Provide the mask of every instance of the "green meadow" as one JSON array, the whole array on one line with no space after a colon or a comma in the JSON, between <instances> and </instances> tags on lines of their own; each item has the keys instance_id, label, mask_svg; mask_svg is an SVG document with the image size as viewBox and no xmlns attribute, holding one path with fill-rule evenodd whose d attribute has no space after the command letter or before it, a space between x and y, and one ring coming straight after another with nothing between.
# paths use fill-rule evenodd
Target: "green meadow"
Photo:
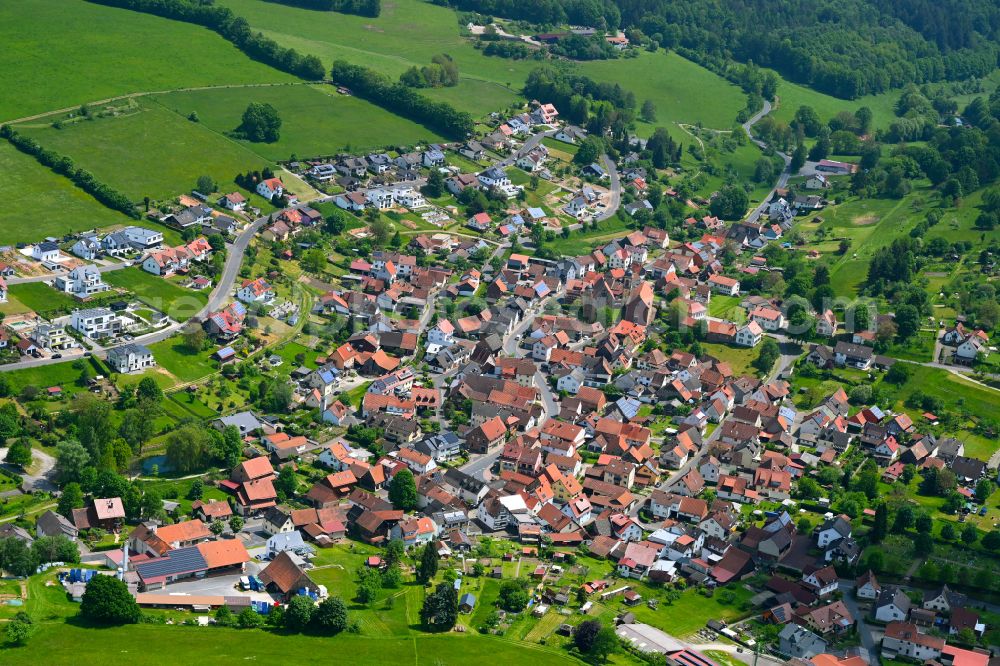
<instances>
[{"instance_id":1,"label":"green meadow","mask_svg":"<svg viewBox=\"0 0 1000 666\"><path fill-rule=\"evenodd\" d=\"M441 141L442 137L422 126L356 97L340 95L329 85L297 85L291 86L248 88L234 88L179 92L156 96L152 99L184 119L192 112L197 112L200 124L218 134L230 133L239 126L243 111L250 102L269 103L277 109L282 121L279 141L272 143L237 142L244 147L270 161L287 160L291 156L329 155L348 150L360 151L382 147Z\"/></svg>"},{"instance_id":2,"label":"green meadow","mask_svg":"<svg viewBox=\"0 0 1000 666\"><path fill-rule=\"evenodd\" d=\"M0 200L4 200L4 208L0 216L0 245L35 241L48 236L61 236L69 232L130 222L127 217L104 206L69 181L39 164L35 159L20 152L5 141L0 143L0 171L4 174L0 182Z\"/></svg>"},{"instance_id":3,"label":"green meadow","mask_svg":"<svg viewBox=\"0 0 1000 666\"><path fill-rule=\"evenodd\" d=\"M96 5L78 0L21 0L0 4L0 88L0 122L130 93L209 85L279 82L294 80L291 76L250 59L215 33L194 25L130 11Z\"/></svg>"},{"instance_id":4,"label":"green meadow","mask_svg":"<svg viewBox=\"0 0 1000 666\"><path fill-rule=\"evenodd\" d=\"M199 175L209 175L220 183L230 183L238 172L265 166L268 161L252 151L203 125L183 118L153 101L142 99L128 114L67 124L61 129L33 123L18 126L19 131L35 139L43 146L69 156L78 165L89 170L99 179L118 189L135 201L141 201L146 195L155 200L170 198L191 191Z\"/></svg>"}]
</instances>

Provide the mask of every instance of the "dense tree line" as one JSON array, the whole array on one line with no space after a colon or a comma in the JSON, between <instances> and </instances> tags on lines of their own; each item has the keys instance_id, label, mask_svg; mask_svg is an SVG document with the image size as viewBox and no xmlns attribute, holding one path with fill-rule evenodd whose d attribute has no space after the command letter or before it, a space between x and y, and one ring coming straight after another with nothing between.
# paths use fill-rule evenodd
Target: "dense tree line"
<instances>
[{"instance_id":1,"label":"dense tree line","mask_svg":"<svg viewBox=\"0 0 1000 666\"><path fill-rule=\"evenodd\" d=\"M487 15L527 21L534 24L549 25L569 24L592 27L603 30L618 28L621 22L621 16L616 3L611 0L534 0L528 3L521 0L433 0L436 4L454 7L458 9Z\"/></svg>"},{"instance_id":2,"label":"dense tree line","mask_svg":"<svg viewBox=\"0 0 1000 666\"><path fill-rule=\"evenodd\" d=\"M613 59L618 57L619 52L599 34L587 35L571 34L561 38L549 47L549 51L555 55L576 60L592 60Z\"/></svg>"},{"instance_id":3,"label":"dense tree line","mask_svg":"<svg viewBox=\"0 0 1000 666\"><path fill-rule=\"evenodd\" d=\"M379 17L381 10L381 0L270 0L268 1L320 11L332 11L369 17Z\"/></svg>"},{"instance_id":4,"label":"dense tree line","mask_svg":"<svg viewBox=\"0 0 1000 666\"><path fill-rule=\"evenodd\" d=\"M626 129L635 117L636 99L634 93L626 90L616 83L597 82L585 76L571 74L548 67L541 67L532 71L527 79L523 90L525 97L556 105L564 119L586 127L593 134L599 134L610 129L615 137L623 136Z\"/></svg>"},{"instance_id":5,"label":"dense tree line","mask_svg":"<svg viewBox=\"0 0 1000 666\"><path fill-rule=\"evenodd\" d=\"M75 166L71 158L44 148L33 139L21 135L12 127L5 125L0 127L0 138L5 139L22 152L35 158L39 163L68 178L78 187L92 196L98 201L109 208L119 211L135 219L139 219L140 215L130 199L107 184L100 181L89 171Z\"/></svg>"},{"instance_id":6,"label":"dense tree line","mask_svg":"<svg viewBox=\"0 0 1000 666\"><path fill-rule=\"evenodd\" d=\"M454 60L448 54L440 54L433 56L431 64L420 68L413 66L400 76L400 83L412 88L420 88L453 87L458 85L460 77L458 67Z\"/></svg>"},{"instance_id":7,"label":"dense tree line","mask_svg":"<svg viewBox=\"0 0 1000 666\"><path fill-rule=\"evenodd\" d=\"M336 84L346 86L355 94L393 112L425 125L453 138L464 138L474 130L475 122L470 114L458 111L448 104L430 100L405 85L393 82L374 70L342 61L335 61L330 75Z\"/></svg>"},{"instance_id":8,"label":"dense tree line","mask_svg":"<svg viewBox=\"0 0 1000 666\"><path fill-rule=\"evenodd\" d=\"M253 32L247 20L237 15L230 8L194 0L89 0L95 3L148 13L167 18L196 24L212 29L253 59L308 80L322 80L324 75L324 68L318 57L310 55L303 55L294 49L282 47L275 41L258 32Z\"/></svg>"},{"instance_id":9,"label":"dense tree line","mask_svg":"<svg viewBox=\"0 0 1000 666\"><path fill-rule=\"evenodd\" d=\"M731 58L774 68L785 77L842 98L853 98L909 84L983 76L997 66L999 12L991 0L952 1L943 3L920 0L917 13L912 13L910 0L784 0L780 2L757 0L733 0L723 3L692 3L681 0L616 0L624 26L637 26L651 39L713 69L724 69Z\"/></svg>"}]
</instances>

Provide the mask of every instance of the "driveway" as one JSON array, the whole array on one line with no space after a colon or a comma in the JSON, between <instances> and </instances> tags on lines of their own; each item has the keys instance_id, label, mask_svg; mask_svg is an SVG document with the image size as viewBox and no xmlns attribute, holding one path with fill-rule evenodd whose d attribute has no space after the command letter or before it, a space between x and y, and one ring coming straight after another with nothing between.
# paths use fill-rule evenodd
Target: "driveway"
<instances>
[{"instance_id":1,"label":"driveway","mask_svg":"<svg viewBox=\"0 0 1000 666\"><path fill-rule=\"evenodd\" d=\"M3 463L4 467L24 477L24 487L25 491L39 490L44 491L55 491L57 488L50 478L56 462L55 458L49 454L33 447L32 456L36 471L33 475L23 471L18 467ZM8 448L4 447L0 449L0 462L6 457Z\"/></svg>"}]
</instances>

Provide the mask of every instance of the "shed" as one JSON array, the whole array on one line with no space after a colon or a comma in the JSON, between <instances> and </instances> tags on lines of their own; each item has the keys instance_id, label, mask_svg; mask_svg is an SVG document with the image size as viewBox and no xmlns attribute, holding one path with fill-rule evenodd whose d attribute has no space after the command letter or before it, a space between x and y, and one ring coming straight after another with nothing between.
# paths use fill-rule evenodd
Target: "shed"
<instances>
[{"instance_id":1,"label":"shed","mask_svg":"<svg viewBox=\"0 0 1000 666\"><path fill-rule=\"evenodd\" d=\"M476 602L476 597L471 593L466 593L462 595L459 604L459 611L465 613L471 613L474 609Z\"/></svg>"}]
</instances>

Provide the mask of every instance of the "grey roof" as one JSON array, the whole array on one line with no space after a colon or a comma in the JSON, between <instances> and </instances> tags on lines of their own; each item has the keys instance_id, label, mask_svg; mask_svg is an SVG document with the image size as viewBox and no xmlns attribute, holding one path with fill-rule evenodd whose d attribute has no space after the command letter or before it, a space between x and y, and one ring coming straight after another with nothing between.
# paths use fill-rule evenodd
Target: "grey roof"
<instances>
[{"instance_id":1,"label":"grey roof","mask_svg":"<svg viewBox=\"0 0 1000 666\"><path fill-rule=\"evenodd\" d=\"M192 546L168 551L164 557L135 564L135 568L140 577L144 580L166 576L205 570L209 567L197 546Z\"/></svg>"},{"instance_id":2,"label":"grey roof","mask_svg":"<svg viewBox=\"0 0 1000 666\"><path fill-rule=\"evenodd\" d=\"M127 356L130 354L138 356L143 356L152 355L152 352L144 345L137 343L129 343L110 349L108 352L108 359L115 358L122 356Z\"/></svg>"},{"instance_id":3,"label":"grey roof","mask_svg":"<svg viewBox=\"0 0 1000 666\"><path fill-rule=\"evenodd\" d=\"M78 533L77 527L62 515L49 510L37 517L36 524L36 530L41 530L46 535L67 534L74 535Z\"/></svg>"},{"instance_id":4,"label":"grey roof","mask_svg":"<svg viewBox=\"0 0 1000 666\"><path fill-rule=\"evenodd\" d=\"M219 418L218 420L223 426L234 425L244 433L256 430L260 428L261 424L252 412L245 411Z\"/></svg>"}]
</instances>

